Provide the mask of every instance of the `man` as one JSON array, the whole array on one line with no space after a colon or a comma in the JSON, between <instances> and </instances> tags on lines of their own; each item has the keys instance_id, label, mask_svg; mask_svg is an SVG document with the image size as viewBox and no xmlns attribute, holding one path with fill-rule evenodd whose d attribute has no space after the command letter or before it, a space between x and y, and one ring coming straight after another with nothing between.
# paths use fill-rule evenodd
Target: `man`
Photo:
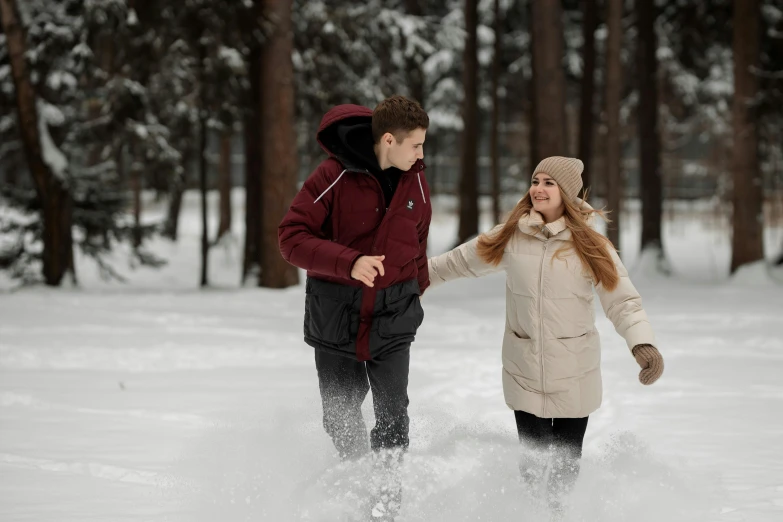
<instances>
[{"instance_id":1,"label":"man","mask_svg":"<svg viewBox=\"0 0 783 522\"><path fill-rule=\"evenodd\" d=\"M315 348L315 359L322 401L324 426L342 458L357 458L368 452L367 432L360 406L371 388L376 422L371 434L369 447L376 451L387 450L379 460L396 461L409 443L408 397L407 393L410 347L424 314L419 299L429 284L426 247L432 211L424 173L423 146L430 119L418 103L399 95L383 100L373 111L356 105L339 105L324 115L316 138L328 155L305 182L279 227L280 253L290 263L307 271L304 329L304 341ZM375 517L390 516L398 509L399 491L395 491L374 513Z\"/></svg>"}]
</instances>

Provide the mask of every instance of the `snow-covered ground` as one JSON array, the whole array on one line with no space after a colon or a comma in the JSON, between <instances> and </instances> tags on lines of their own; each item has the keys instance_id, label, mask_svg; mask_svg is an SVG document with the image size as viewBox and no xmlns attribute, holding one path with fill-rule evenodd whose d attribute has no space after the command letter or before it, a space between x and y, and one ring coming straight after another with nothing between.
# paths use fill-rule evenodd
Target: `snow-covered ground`
<instances>
[{"instance_id":1,"label":"snow-covered ground","mask_svg":"<svg viewBox=\"0 0 783 522\"><path fill-rule=\"evenodd\" d=\"M236 238L212 251L210 290L198 290L198 221L195 195L188 193L180 243L156 242L152 249L171 261L160 271L118 268L131 278L130 284L101 283L85 260L79 262L82 287L53 290L40 288L0 293L0 520L50 521L244 521L345 520L367 471L366 465L340 466L320 425L320 404L312 350L302 342L303 288L277 291L238 287L241 225L235 226ZM736 281L728 281L729 245L721 229L684 218L665 227L666 252L676 274L671 280L653 276L636 259L638 221L632 214L623 242L623 255L641 292L667 364L663 379L649 388L638 384L636 363L601 312L599 326L603 338L604 406L590 418L581 473L567 521L783 521L783 378L783 287L759 269ZM513 416L503 402L500 375L500 347L504 318L503 276L451 283L424 296L426 318L413 349L410 383L411 449L404 466L404 521L547 520L547 515L520 491ZM442 252L452 244L457 224L439 200L431 235L431 254ZM780 230L768 232L768 243L780 244ZM365 404L366 420L373 423L369 398Z\"/></svg>"}]
</instances>

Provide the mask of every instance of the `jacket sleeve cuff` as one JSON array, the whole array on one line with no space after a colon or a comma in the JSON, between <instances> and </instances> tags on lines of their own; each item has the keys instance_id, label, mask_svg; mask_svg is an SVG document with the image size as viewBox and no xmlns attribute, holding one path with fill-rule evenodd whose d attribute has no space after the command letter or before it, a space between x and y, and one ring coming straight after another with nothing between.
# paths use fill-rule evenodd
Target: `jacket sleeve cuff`
<instances>
[{"instance_id":1,"label":"jacket sleeve cuff","mask_svg":"<svg viewBox=\"0 0 783 522\"><path fill-rule=\"evenodd\" d=\"M336 268L337 275L346 279L351 279L351 272L354 264L358 258L363 256L362 252L349 248L345 248L338 258Z\"/></svg>"},{"instance_id":2,"label":"jacket sleeve cuff","mask_svg":"<svg viewBox=\"0 0 783 522\"><path fill-rule=\"evenodd\" d=\"M642 344L647 344L652 346L656 346L654 335L651 327L648 321L642 321L633 325L626 330L624 337L627 343L628 349L632 351L635 346Z\"/></svg>"}]
</instances>

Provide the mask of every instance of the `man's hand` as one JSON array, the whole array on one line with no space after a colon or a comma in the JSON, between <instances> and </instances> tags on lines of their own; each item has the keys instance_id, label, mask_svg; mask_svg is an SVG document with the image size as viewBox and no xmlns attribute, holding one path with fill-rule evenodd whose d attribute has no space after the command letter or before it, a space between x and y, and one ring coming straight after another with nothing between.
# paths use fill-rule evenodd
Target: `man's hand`
<instances>
[{"instance_id":1,"label":"man's hand","mask_svg":"<svg viewBox=\"0 0 783 522\"><path fill-rule=\"evenodd\" d=\"M382 262L385 258L385 256L360 256L355 262L351 271L351 278L362 282L369 287L374 287L373 281L378 273L382 276L385 274Z\"/></svg>"}]
</instances>

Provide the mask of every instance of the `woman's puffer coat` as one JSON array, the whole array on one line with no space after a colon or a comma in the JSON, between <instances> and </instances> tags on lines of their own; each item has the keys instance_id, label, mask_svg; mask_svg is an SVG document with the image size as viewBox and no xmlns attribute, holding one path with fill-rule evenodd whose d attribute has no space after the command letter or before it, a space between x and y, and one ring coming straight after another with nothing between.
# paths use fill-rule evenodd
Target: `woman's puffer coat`
<instances>
[{"instance_id":1,"label":"woman's puffer coat","mask_svg":"<svg viewBox=\"0 0 783 522\"><path fill-rule=\"evenodd\" d=\"M607 316L630 349L639 344L655 344L654 336L640 297L614 248L609 248L621 278L617 286L611 293L600 285L596 286L572 247L571 234L563 218L547 225L539 213L531 209L531 214L521 217L517 230L505 248L501 263L497 266L487 264L476 254L477 238L428 261L431 287L462 277L477 277L501 270L506 270L506 322L502 348L503 386L506 404L512 409L525 411L542 418L578 418L587 416L601 406L602 392L600 339L595 327L594 306L594 289ZM566 249L556 258L555 253L562 248Z\"/></svg>"}]
</instances>

